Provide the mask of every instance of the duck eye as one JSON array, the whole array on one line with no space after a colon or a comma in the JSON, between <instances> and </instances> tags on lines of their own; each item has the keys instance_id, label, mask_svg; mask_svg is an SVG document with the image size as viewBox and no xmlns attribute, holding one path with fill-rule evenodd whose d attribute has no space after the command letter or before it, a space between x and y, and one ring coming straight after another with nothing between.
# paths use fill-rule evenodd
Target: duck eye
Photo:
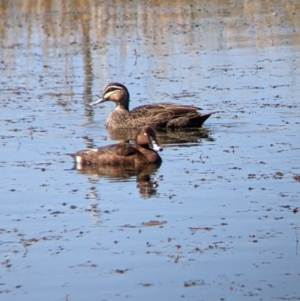
<instances>
[{"instance_id":1,"label":"duck eye","mask_svg":"<svg viewBox=\"0 0 300 301\"><path fill-rule=\"evenodd\" d=\"M142 134L145 136L147 136L147 133L145 132Z\"/></svg>"}]
</instances>

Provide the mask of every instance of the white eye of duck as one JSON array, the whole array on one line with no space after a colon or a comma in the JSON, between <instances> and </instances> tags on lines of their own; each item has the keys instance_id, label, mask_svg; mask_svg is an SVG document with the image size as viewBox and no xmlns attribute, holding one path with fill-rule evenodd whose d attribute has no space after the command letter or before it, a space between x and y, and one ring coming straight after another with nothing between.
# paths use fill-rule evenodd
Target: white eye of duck
<instances>
[{"instance_id":1,"label":"white eye of duck","mask_svg":"<svg viewBox=\"0 0 300 301\"><path fill-rule=\"evenodd\" d=\"M147 136L147 133L145 132L144 131L143 135Z\"/></svg>"}]
</instances>

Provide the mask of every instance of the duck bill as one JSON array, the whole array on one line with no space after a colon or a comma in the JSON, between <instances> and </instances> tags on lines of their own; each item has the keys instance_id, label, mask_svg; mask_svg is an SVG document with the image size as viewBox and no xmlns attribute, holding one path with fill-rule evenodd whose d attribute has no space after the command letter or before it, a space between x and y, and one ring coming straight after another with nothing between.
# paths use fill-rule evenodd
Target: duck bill
<instances>
[{"instance_id":1,"label":"duck bill","mask_svg":"<svg viewBox=\"0 0 300 301\"><path fill-rule=\"evenodd\" d=\"M156 151L161 151L164 149L153 139L151 139L151 148Z\"/></svg>"},{"instance_id":2,"label":"duck bill","mask_svg":"<svg viewBox=\"0 0 300 301\"><path fill-rule=\"evenodd\" d=\"M104 98L101 98L95 101L91 101L93 102L89 103L90 106L93 106L104 102L108 100Z\"/></svg>"}]
</instances>

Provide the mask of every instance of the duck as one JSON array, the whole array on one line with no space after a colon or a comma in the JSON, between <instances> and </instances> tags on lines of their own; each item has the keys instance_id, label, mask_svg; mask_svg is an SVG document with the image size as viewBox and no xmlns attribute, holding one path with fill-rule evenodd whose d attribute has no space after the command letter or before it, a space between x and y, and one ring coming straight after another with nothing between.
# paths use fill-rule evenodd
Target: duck
<instances>
[{"instance_id":1,"label":"duck","mask_svg":"<svg viewBox=\"0 0 300 301\"><path fill-rule=\"evenodd\" d=\"M79 169L82 167L94 165L109 166L119 166L138 167L149 164L161 164L162 160L157 151L162 151L162 148L157 141L155 132L153 128L147 125L139 129L136 135L134 145L127 143L118 143L97 148L93 148L79 151L75 153L69 154L74 160L76 164L76 168Z\"/></svg>"},{"instance_id":2,"label":"duck","mask_svg":"<svg viewBox=\"0 0 300 301\"><path fill-rule=\"evenodd\" d=\"M202 125L213 113L202 114L197 111L201 108L190 105L185 105L169 102L165 102L138 106L130 111L129 106L130 95L128 89L122 84L114 82L107 85L104 90L103 95L100 99L90 103L91 106L103 103L107 101L111 101L115 103L116 107L109 115L106 121L106 127L109 129L123 129L138 128L145 125L148 125L154 128L172 128L195 127L201 127Z\"/></svg>"}]
</instances>

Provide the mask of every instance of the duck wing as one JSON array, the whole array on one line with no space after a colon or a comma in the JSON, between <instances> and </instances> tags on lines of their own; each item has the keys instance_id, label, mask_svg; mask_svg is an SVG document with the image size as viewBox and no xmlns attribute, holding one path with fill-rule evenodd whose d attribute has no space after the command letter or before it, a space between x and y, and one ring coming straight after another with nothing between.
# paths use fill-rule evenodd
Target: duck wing
<instances>
[{"instance_id":1,"label":"duck wing","mask_svg":"<svg viewBox=\"0 0 300 301\"><path fill-rule=\"evenodd\" d=\"M74 158L75 162L82 165L101 164L118 164L122 158L127 158L135 155L138 151L134 146L123 143L118 144L110 145L98 148L93 148L79 151L73 154L67 154Z\"/></svg>"},{"instance_id":2,"label":"duck wing","mask_svg":"<svg viewBox=\"0 0 300 301\"><path fill-rule=\"evenodd\" d=\"M197 112L200 108L193 106L186 105L182 105L174 103L164 102L165 103L152 104L139 106L130 111L130 116L131 114L132 119L144 121L147 124L155 126L164 126L171 120L176 118L185 116L189 114L198 114Z\"/></svg>"},{"instance_id":3,"label":"duck wing","mask_svg":"<svg viewBox=\"0 0 300 301\"><path fill-rule=\"evenodd\" d=\"M151 104L138 106L131 110L131 112L135 112L136 113L140 111L148 111L152 113L165 112L171 112L176 116L181 116L188 113L195 112L199 110L203 110L201 108L189 105L183 105L175 103L167 102L162 102L164 103Z\"/></svg>"},{"instance_id":4,"label":"duck wing","mask_svg":"<svg viewBox=\"0 0 300 301\"><path fill-rule=\"evenodd\" d=\"M98 157L105 156L109 156L113 155L117 156L126 157L136 154L138 152L136 148L132 145L124 143L118 143L120 144L115 144L102 147L85 151L86 152L95 152Z\"/></svg>"},{"instance_id":5,"label":"duck wing","mask_svg":"<svg viewBox=\"0 0 300 301\"><path fill-rule=\"evenodd\" d=\"M166 126L169 128L191 127L201 127L202 125L213 113L202 114L195 112L193 113L189 113L179 117L172 119L168 122Z\"/></svg>"}]
</instances>

